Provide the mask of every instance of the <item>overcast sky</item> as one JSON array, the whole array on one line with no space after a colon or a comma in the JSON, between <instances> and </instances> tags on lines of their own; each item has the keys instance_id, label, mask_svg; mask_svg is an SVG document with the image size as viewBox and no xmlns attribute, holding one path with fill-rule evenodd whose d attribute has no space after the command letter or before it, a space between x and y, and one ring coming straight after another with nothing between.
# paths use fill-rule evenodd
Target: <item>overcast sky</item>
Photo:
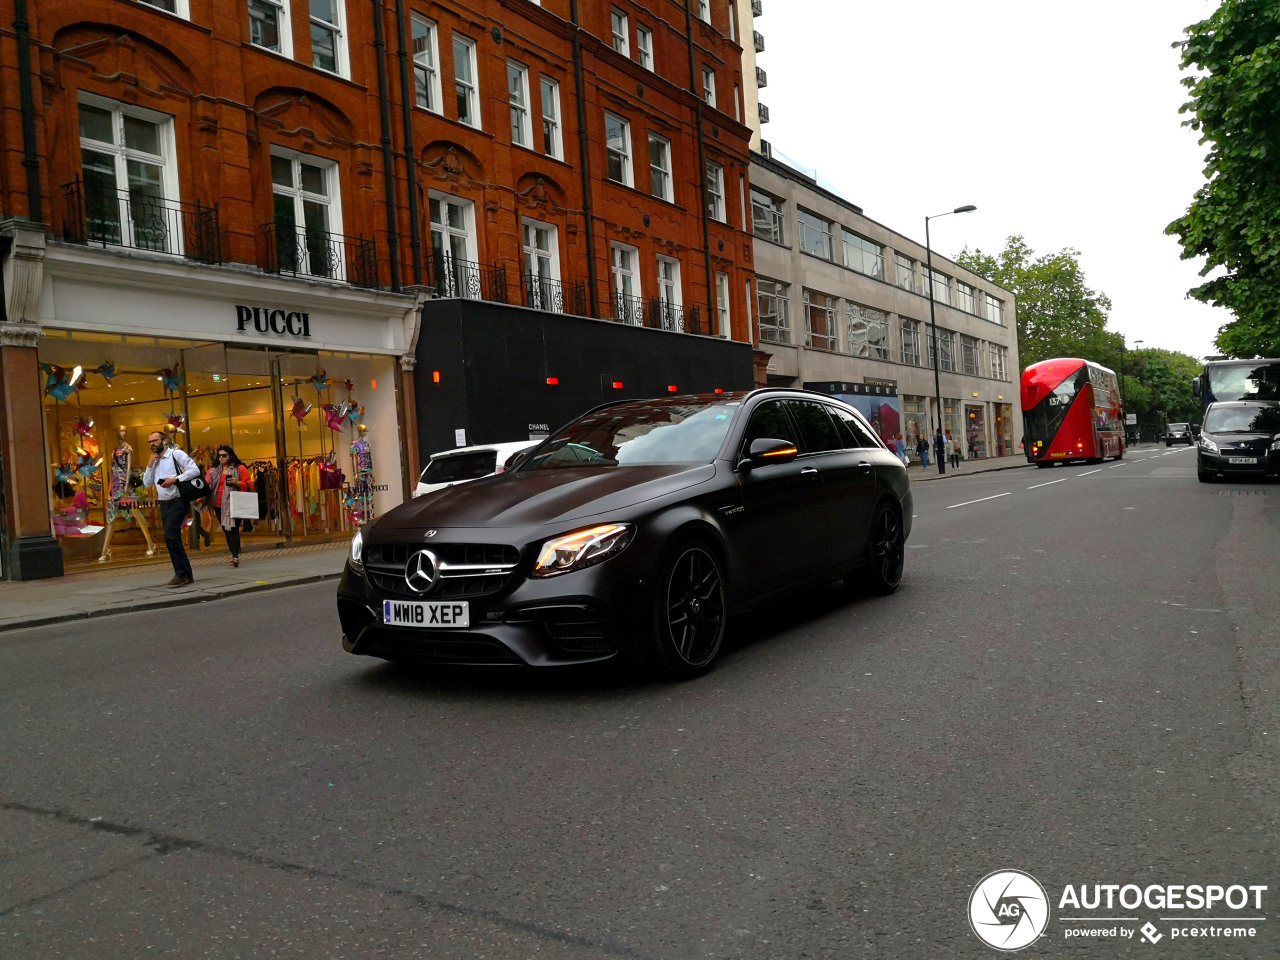
<instances>
[{"instance_id":1,"label":"overcast sky","mask_svg":"<svg viewBox=\"0 0 1280 960\"><path fill-rule=\"evenodd\" d=\"M953 258L966 245L995 254L1010 234L1022 234L1037 254L1076 248L1089 286L1111 297L1110 328L1134 341L1200 356L1216 352L1211 343L1230 313L1184 298L1197 282L1200 264L1179 260L1177 241L1163 234L1166 225L1184 213L1202 179L1204 149L1177 111L1187 98L1174 44L1189 24L1207 18L1218 5L1210 0L1080 0L1070 5L1031 0L766 0L756 26L767 42L759 61L769 78L760 98L772 112L763 137L789 157L817 171L872 218L923 244L923 217L973 203L979 210L931 222L933 249Z\"/></svg>"}]
</instances>

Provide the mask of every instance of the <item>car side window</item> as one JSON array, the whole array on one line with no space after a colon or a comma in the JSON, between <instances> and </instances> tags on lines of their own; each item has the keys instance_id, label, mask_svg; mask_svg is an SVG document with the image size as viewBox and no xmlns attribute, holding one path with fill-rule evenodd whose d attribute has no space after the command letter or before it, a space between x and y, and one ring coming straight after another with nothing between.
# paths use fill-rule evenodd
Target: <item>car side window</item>
<instances>
[{"instance_id":1,"label":"car side window","mask_svg":"<svg viewBox=\"0 0 1280 960\"><path fill-rule=\"evenodd\" d=\"M793 400L786 402L798 422L804 443L804 452L815 453L842 450L845 446L824 404L812 401Z\"/></svg>"},{"instance_id":2,"label":"car side window","mask_svg":"<svg viewBox=\"0 0 1280 960\"><path fill-rule=\"evenodd\" d=\"M862 420L849 411L836 407L830 409L843 439L847 434L852 437L852 441L846 441L846 447L880 449L881 445L873 433Z\"/></svg>"},{"instance_id":3,"label":"car side window","mask_svg":"<svg viewBox=\"0 0 1280 960\"><path fill-rule=\"evenodd\" d=\"M765 438L783 440L793 443L797 442L794 428L781 401L766 401L757 406L751 415L744 432L741 448L741 454L745 457L753 440Z\"/></svg>"}]
</instances>

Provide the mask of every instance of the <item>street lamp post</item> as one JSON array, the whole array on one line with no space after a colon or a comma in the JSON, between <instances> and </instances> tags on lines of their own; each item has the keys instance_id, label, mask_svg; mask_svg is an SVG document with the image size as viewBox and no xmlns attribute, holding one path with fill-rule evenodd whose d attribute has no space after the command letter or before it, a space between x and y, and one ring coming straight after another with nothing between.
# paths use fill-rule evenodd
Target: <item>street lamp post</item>
<instances>
[{"instance_id":1,"label":"street lamp post","mask_svg":"<svg viewBox=\"0 0 1280 960\"><path fill-rule=\"evenodd\" d=\"M1136 339L1135 342L1135 351L1145 342L1143 339ZM1138 435L1139 443L1141 440L1141 425L1142 424L1138 423L1139 430L1137 431ZM1123 381L1123 370L1122 372L1122 383ZM1122 391L1122 398L1123 396L1123 389Z\"/></svg>"},{"instance_id":2,"label":"street lamp post","mask_svg":"<svg viewBox=\"0 0 1280 960\"><path fill-rule=\"evenodd\" d=\"M926 249L930 316L930 336L933 347L933 364L935 376L935 397L937 422L935 436L935 452L939 475L945 475L945 456L943 438L943 408L940 387L939 358L940 354L936 325L934 290L934 279L932 267L929 223L931 219L953 214L965 213L977 210L975 205L963 205L945 213L925 217L926 239Z\"/></svg>"}]
</instances>

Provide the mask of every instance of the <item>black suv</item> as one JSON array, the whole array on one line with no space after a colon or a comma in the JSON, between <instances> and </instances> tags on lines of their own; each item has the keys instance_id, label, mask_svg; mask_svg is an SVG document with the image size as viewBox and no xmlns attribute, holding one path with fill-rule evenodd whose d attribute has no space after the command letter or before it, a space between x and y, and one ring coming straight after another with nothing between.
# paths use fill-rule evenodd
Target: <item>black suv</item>
<instances>
[{"instance_id":1,"label":"black suv","mask_svg":"<svg viewBox=\"0 0 1280 960\"><path fill-rule=\"evenodd\" d=\"M913 503L905 469L857 410L831 397L806 391L768 390L618 402L596 408L554 433L502 474L427 493L375 519L356 535L336 595L346 651L391 659L552 666L629 657L654 661L669 675L688 678L709 669L720 651L729 614L775 600L798 587L841 579L873 592L890 593L900 584Z\"/></svg>"},{"instance_id":2,"label":"black suv","mask_svg":"<svg viewBox=\"0 0 1280 960\"><path fill-rule=\"evenodd\" d=\"M1167 427L1165 438L1166 447L1170 447L1175 443L1184 443L1189 446L1193 445L1194 441L1193 432L1189 423L1169 423Z\"/></svg>"}]
</instances>

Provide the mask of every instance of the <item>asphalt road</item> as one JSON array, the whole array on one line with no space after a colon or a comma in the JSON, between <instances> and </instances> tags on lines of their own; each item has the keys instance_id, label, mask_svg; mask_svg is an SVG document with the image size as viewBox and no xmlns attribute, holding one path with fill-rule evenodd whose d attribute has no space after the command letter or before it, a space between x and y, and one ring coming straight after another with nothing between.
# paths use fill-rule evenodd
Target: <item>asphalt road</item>
<instances>
[{"instance_id":1,"label":"asphalt road","mask_svg":"<svg viewBox=\"0 0 1280 960\"><path fill-rule=\"evenodd\" d=\"M1046 936L1019 957L1280 957L1280 761L1280 571L1280 486L1197 483L1192 452L1145 446L1118 465L995 472L918 485L906 580L895 597L851 600L836 587L809 592L733 628L734 642L713 674L685 685L595 672L421 671L348 656L340 650L330 583L5 635L0 649L0 958L700 958L995 957L968 926L969 893L987 873L1012 867L1034 874L1053 900ZM1259 910L1059 910L1066 884L1267 884ZM1165 916L1257 917L1253 939L1175 939ZM1067 937L1080 926L1136 928L1150 919L1160 941ZM1061 919L1082 916L1138 918L1118 925Z\"/></svg>"}]
</instances>

